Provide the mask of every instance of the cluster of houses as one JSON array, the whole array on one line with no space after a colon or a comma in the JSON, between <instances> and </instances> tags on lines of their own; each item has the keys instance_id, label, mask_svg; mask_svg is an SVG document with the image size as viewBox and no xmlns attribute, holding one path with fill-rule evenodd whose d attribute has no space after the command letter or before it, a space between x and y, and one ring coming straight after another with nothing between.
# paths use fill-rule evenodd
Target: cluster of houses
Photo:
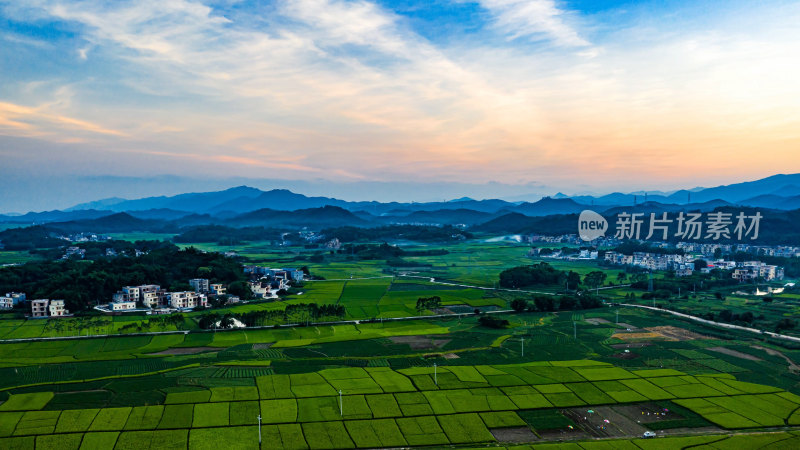
<instances>
[{"instance_id":1,"label":"cluster of houses","mask_svg":"<svg viewBox=\"0 0 800 450\"><path fill-rule=\"evenodd\" d=\"M304 278L304 271L297 269L275 269L259 266L252 265L248 266L244 266L244 273L250 276L249 286L255 298L263 299L268 298L276 298L278 291L288 288L292 282L301 282Z\"/></svg>"},{"instance_id":2,"label":"cluster of houses","mask_svg":"<svg viewBox=\"0 0 800 450\"><path fill-rule=\"evenodd\" d=\"M112 301L105 307L96 308L108 312L122 312L139 310L140 307L149 310L182 310L208 306L208 298L226 296L226 287L222 284L210 283L208 279L197 278L188 281L194 290L170 292L163 289L158 285L126 286L113 295ZM237 303L241 300L235 296L227 296L227 303Z\"/></svg>"},{"instance_id":3,"label":"cluster of houses","mask_svg":"<svg viewBox=\"0 0 800 450\"><path fill-rule=\"evenodd\" d=\"M746 261L748 262L737 263L732 275L736 279L741 282L750 282L762 279L767 281L776 280L782 280L784 277L784 268L773 265L769 265L759 261Z\"/></svg>"},{"instance_id":4,"label":"cluster of houses","mask_svg":"<svg viewBox=\"0 0 800 450\"><path fill-rule=\"evenodd\" d=\"M670 270L674 271L676 276L689 276L693 274L695 257L688 255L666 254L661 254L645 252L634 252L632 256L612 251L605 253L604 259L608 264L640 267L652 271L666 271Z\"/></svg>"},{"instance_id":5,"label":"cluster of houses","mask_svg":"<svg viewBox=\"0 0 800 450\"><path fill-rule=\"evenodd\" d=\"M58 317L69 316L69 311L65 308L65 304L64 300L37 299L29 300L31 308L31 317L38 318ZM28 301L25 293L10 292L0 297L0 309L11 309L18 305L23 304Z\"/></svg>"},{"instance_id":6,"label":"cluster of houses","mask_svg":"<svg viewBox=\"0 0 800 450\"><path fill-rule=\"evenodd\" d=\"M717 250L725 254L730 254L739 252L750 253L756 255L783 257L791 258L794 257L800 257L800 247L792 246L770 246L742 244L727 244L684 242L680 242L675 245L675 248L681 249L688 253L696 253L704 255L714 255Z\"/></svg>"},{"instance_id":7,"label":"cluster of houses","mask_svg":"<svg viewBox=\"0 0 800 450\"><path fill-rule=\"evenodd\" d=\"M693 275L695 268L695 261L702 258L695 255L660 254L644 252L634 252L632 256L612 251L605 252L605 260L608 264L640 267L652 271L674 271L677 277ZM755 281L760 279L765 281L780 280L784 279L784 268L757 261L735 262L720 260L708 262L706 267L700 268L701 273L708 273L715 269L732 270L732 277L741 282Z\"/></svg>"},{"instance_id":8,"label":"cluster of houses","mask_svg":"<svg viewBox=\"0 0 800 450\"><path fill-rule=\"evenodd\" d=\"M0 296L0 309L11 309L15 306L26 301L26 294L22 293L10 292L12 293L6 293L5 296Z\"/></svg>"}]
</instances>

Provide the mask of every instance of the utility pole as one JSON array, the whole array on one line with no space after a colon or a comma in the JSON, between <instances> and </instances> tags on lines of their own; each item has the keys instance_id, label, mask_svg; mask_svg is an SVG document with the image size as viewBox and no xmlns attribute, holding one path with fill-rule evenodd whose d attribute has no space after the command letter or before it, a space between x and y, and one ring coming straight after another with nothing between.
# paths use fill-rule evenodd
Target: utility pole
<instances>
[{"instance_id":1,"label":"utility pole","mask_svg":"<svg viewBox=\"0 0 800 450\"><path fill-rule=\"evenodd\" d=\"M577 340L577 322L573 321L574 331L574 339Z\"/></svg>"},{"instance_id":2,"label":"utility pole","mask_svg":"<svg viewBox=\"0 0 800 450\"><path fill-rule=\"evenodd\" d=\"M616 314L616 324L620 323L619 322L619 312L617 309Z\"/></svg>"},{"instance_id":3,"label":"utility pole","mask_svg":"<svg viewBox=\"0 0 800 450\"><path fill-rule=\"evenodd\" d=\"M439 386L438 385L437 372L437 365L434 361L433 367L434 365L434 377L435 385Z\"/></svg>"},{"instance_id":4,"label":"utility pole","mask_svg":"<svg viewBox=\"0 0 800 450\"><path fill-rule=\"evenodd\" d=\"M341 389L338 391L339 395L339 400L340 412L340 416L343 416L343 412L342 395L342 391Z\"/></svg>"},{"instance_id":5,"label":"utility pole","mask_svg":"<svg viewBox=\"0 0 800 450\"><path fill-rule=\"evenodd\" d=\"M259 441L259 446L260 446L262 441L261 428L261 423L262 417L261 419L260 413L257 418L258 419L258 423Z\"/></svg>"},{"instance_id":6,"label":"utility pole","mask_svg":"<svg viewBox=\"0 0 800 450\"><path fill-rule=\"evenodd\" d=\"M520 338L521 346L521 357L524 357L524 338Z\"/></svg>"}]
</instances>

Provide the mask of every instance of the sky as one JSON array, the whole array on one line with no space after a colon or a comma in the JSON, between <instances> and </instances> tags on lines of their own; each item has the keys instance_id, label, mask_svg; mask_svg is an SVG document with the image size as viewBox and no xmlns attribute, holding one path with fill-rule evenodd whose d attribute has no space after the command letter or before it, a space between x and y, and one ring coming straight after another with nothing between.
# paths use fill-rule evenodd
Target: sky
<instances>
[{"instance_id":1,"label":"sky","mask_svg":"<svg viewBox=\"0 0 800 450\"><path fill-rule=\"evenodd\" d=\"M351 200L438 200L466 195L478 198L511 197L674 189L726 184L800 171L800 32L800 2L760 1L355 0L204 1L196 0L138 0L134 1L0 0L0 212L63 208L79 202L117 196L128 198L223 188L243 184L264 188L295 188L306 194L335 196Z\"/></svg>"}]
</instances>

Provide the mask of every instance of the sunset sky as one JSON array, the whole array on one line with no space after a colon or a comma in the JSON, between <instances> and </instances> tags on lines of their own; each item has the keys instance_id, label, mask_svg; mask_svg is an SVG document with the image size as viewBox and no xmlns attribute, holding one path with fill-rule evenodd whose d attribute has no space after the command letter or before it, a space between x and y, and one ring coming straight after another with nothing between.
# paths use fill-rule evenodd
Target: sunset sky
<instances>
[{"instance_id":1,"label":"sunset sky","mask_svg":"<svg viewBox=\"0 0 800 450\"><path fill-rule=\"evenodd\" d=\"M732 183L800 170L800 3L761 1L659 1L451 0L351 1L329 0L248 1L144 0L130 1L0 0L0 212L50 209L111 196L131 197L209 190L247 183L261 188L290 187L303 193L356 199L431 200L466 195L481 197L575 193L688 188Z\"/></svg>"}]
</instances>

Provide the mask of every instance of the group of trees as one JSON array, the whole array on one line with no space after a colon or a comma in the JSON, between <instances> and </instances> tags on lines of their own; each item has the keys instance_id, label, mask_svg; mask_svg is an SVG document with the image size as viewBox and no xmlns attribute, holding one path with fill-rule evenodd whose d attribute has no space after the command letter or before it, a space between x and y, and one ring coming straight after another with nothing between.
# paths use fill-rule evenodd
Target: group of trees
<instances>
[{"instance_id":1,"label":"group of trees","mask_svg":"<svg viewBox=\"0 0 800 450\"><path fill-rule=\"evenodd\" d=\"M345 317L346 313L345 306L338 304L327 304L319 305L315 303L288 304L284 309L250 311L245 313L232 315L246 326L264 326L288 323L307 323L311 321L318 321L339 320ZM199 327L203 328L202 322ZM214 323L208 321L204 323Z\"/></svg>"},{"instance_id":2,"label":"group of trees","mask_svg":"<svg viewBox=\"0 0 800 450\"><path fill-rule=\"evenodd\" d=\"M438 296L434 296L430 297L422 297L417 299L416 306L416 310L420 312L427 310L431 310L436 309L441 307L441 298Z\"/></svg>"},{"instance_id":3,"label":"group of trees","mask_svg":"<svg viewBox=\"0 0 800 450\"><path fill-rule=\"evenodd\" d=\"M592 295L586 294L575 296L566 295L562 296L548 295L536 295L530 301L525 299L520 298L514 299L511 303L511 308L518 312L532 312L536 311L541 312L549 312L559 310L573 310L599 308L603 305L602 301L597 297Z\"/></svg>"},{"instance_id":4,"label":"group of trees","mask_svg":"<svg viewBox=\"0 0 800 450\"><path fill-rule=\"evenodd\" d=\"M64 299L69 310L75 312L89 309L97 304L111 301L113 294L126 285L159 284L166 289L177 290L187 288L189 279L200 277L227 284L245 280L242 265L235 259L216 253L205 253L193 248L181 250L172 244L138 257L101 258L94 261L54 261L30 262L22 265L0 268L0 292L20 291L27 293L28 298Z\"/></svg>"},{"instance_id":5,"label":"group of trees","mask_svg":"<svg viewBox=\"0 0 800 450\"><path fill-rule=\"evenodd\" d=\"M578 288L581 282L580 276L577 272L571 271L564 271L556 269L546 262L542 262L529 266L520 266L504 270L499 276L499 283L501 287L515 289L536 286L563 286L568 290ZM584 278L584 284L593 288L600 286L605 281L606 276L605 272L599 271L593 271Z\"/></svg>"},{"instance_id":6,"label":"group of trees","mask_svg":"<svg viewBox=\"0 0 800 450\"><path fill-rule=\"evenodd\" d=\"M11 228L0 232L0 242L5 250L11 250L15 251L54 248L67 245L69 242L57 237L59 233L44 226L33 226L22 228Z\"/></svg>"}]
</instances>

